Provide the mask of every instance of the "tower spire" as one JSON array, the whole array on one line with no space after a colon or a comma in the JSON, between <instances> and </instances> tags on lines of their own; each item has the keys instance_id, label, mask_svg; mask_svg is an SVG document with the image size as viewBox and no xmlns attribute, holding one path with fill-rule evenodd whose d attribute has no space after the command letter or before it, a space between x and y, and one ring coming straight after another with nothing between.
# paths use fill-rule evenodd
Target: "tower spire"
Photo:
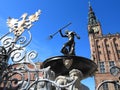
<instances>
[{"instance_id":1,"label":"tower spire","mask_svg":"<svg viewBox=\"0 0 120 90\"><path fill-rule=\"evenodd\" d=\"M98 22L96 18L95 14L90 3L90 1L87 3L89 4L89 8L88 19L88 25L93 26L95 26Z\"/></svg>"},{"instance_id":2,"label":"tower spire","mask_svg":"<svg viewBox=\"0 0 120 90\"><path fill-rule=\"evenodd\" d=\"M97 19L91 5L90 2L88 2L89 6L88 19L88 32L92 34L94 34L98 36L98 35L102 35L102 32L100 23Z\"/></svg>"}]
</instances>

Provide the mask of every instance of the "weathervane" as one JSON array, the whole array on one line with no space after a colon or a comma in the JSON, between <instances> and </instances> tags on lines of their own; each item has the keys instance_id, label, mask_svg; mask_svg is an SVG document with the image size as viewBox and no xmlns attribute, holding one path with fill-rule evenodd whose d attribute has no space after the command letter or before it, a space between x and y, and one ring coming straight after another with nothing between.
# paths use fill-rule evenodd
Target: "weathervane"
<instances>
[{"instance_id":1,"label":"weathervane","mask_svg":"<svg viewBox=\"0 0 120 90\"><path fill-rule=\"evenodd\" d=\"M25 13L20 17L20 21L19 19L10 18L10 16L7 20L8 27L10 28L10 32L13 32L15 36L19 36L23 33L25 29L30 29L33 24L32 23L38 20L39 16L41 13L41 12L39 9L35 14L31 15L27 18L28 14L26 13Z\"/></svg>"}]
</instances>

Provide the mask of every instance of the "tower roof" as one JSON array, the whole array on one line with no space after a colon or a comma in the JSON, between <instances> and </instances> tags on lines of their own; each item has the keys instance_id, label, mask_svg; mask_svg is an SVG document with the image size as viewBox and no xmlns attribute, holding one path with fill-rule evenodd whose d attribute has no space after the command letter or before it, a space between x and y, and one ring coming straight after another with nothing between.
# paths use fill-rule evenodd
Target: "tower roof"
<instances>
[{"instance_id":1,"label":"tower roof","mask_svg":"<svg viewBox=\"0 0 120 90\"><path fill-rule=\"evenodd\" d=\"M88 20L88 25L95 26L98 22L96 18L95 14L90 3L89 2L89 7Z\"/></svg>"}]
</instances>

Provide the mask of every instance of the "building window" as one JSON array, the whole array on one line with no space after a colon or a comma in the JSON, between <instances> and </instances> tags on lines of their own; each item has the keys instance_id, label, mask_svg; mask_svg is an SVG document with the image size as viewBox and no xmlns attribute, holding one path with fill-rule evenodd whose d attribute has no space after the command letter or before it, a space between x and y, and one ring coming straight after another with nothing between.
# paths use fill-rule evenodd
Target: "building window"
<instances>
[{"instance_id":1,"label":"building window","mask_svg":"<svg viewBox=\"0 0 120 90\"><path fill-rule=\"evenodd\" d=\"M110 55L108 53L108 60L110 60Z\"/></svg>"},{"instance_id":2,"label":"building window","mask_svg":"<svg viewBox=\"0 0 120 90\"><path fill-rule=\"evenodd\" d=\"M106 47L109 47L109 44L106 44Z\"/></svg>"},{"instance_id":3,"label":"building window","mask_svg":"<svg viewBox=\"0 0 120 90\"><path fill-rule=\"evenodd\" d=\"M110 54L112 52L108 50L107 53Z\"/></svg>"},{"instance_id":4,"label":"building window","mask_svg":"<svg viewBox=\"0 0 120 90\"><path fill-rule=\"evenodd\" d=\"M120 50L117 50L118 53L120 53Z\"/></svg>"},{"instance_id":5,"label":"building window","mask_svg":"<svg viewBox=\"0 0 120 90\"><path fill-rule=\"evenodd\" d=\"M119 44L115 43L115 46L118 47L118 45Z\"/></svg>"},{"instance_id":6,"label":"building window","mask_svg":"<svg viewBox=\"0 0 120 90\"><path fill-rule=\"evenodd\" d=\"M120 58L117 59L120 61Z\"/></svg>"},{"instance_id":7,"label":"building window","mask_svg":"<svg viewBox=\"0 0 120 90\"><path fill-rule=\"evenodd\" d=\"M92 52L95 53L95 51Z\"/></svg>"},{"instance_id":8,"label":"building window","mask_svg":"<svg viewBox=\"0 0 120 90\"><path fill-rule=\"evenodd\" d=\"M115 65L114 61L109 61L109 67L111 67L115 66Z\"/></svg>"},{"instance_id":9,"label":"building window","mask_svg":"<svg viewBox=\"0 0 120 90\"><path fill-rule=\"evenodd\" d=\"M100 45L98 45L97 48L100 48Z\"/></svg>"},{"instance_id":10,"label":"building window","mask_svg":"<svg viewBox=\"0 0 120 90\"><path fill-rule=\"evenodd\" d=\"M120 90L120 85L114 84L114 86L115 90Z\"/></svg>"},{"instance_id":11,"label":"building window","mask_svg":"<svg viewBox=\"0 0 120 90\"><path fill-rule=\"evenodd\" d=\"M98 51L98 54L101 54L101 51Z\"/></svg>"},{"instance_id":12,"label":"building window","mask_svg":"<svg viewBox=\"0 0 120 90\"><path fill-rule=\"evenodd\" d=\"M109 84L105 83L103 85L103 90L109 90L108 85Z\"/></svg>"},{"instance_id":13,"label":"building window","mask_svg":"<svg viewBox=\"0 0 120 90\"><path fill-rule=\"evenodd\" d=\"M105 67L104 62L99 62L100 68L100 73L105 73Z\"/></svg>"}]
</instances>

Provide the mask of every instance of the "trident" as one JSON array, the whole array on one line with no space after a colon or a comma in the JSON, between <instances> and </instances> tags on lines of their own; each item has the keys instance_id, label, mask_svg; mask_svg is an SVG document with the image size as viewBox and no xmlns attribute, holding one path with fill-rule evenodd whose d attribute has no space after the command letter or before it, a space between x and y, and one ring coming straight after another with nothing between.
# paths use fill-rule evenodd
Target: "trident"
<instances>
[{"instance_id":1,"label":"trident","mask_svg":"<svg viewBox=\"0 0 120 90\"><path fill-rule=\"evenodd\" d=\"M68 24L61 28L56 32L49 36L50 39L54 38L52 37L54 36L61 30L62 30L67 27L71 24L73 23L68 23Z\"/></svg>"}]
</instances>

